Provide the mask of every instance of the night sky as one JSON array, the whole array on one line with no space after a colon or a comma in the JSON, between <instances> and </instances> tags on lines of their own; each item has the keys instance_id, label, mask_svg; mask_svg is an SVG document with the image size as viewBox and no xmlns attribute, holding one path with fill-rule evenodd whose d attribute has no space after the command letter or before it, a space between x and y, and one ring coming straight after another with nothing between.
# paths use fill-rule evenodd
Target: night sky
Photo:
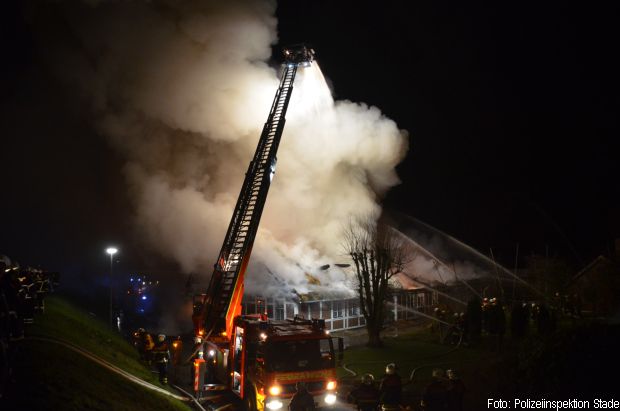
<instances>
[{"instance_id":1,"label":"night sky","mask_svg":"<svg viewBox=\"0 0 620 411\"><path fill-rule=\"evenodd\" d=\"M620 234L618 143L618 9L599 6L500 4L488 7L409 2L341 2L308 0L280 2L277 13L280 44L307 42L314 47L323 72L331 83L336 97L376 106L410 134L410 153L397 169L402 182L383 199L386 209L412 215L487 253L491 246L502 261L512 263L517 242L523 253L558 254L581 266L599 254L607 254ZM69 272L106 269L105 247L111 241L122 247L126 264L133 269L154 268L163 262L140 246L130 232L132 212L120 170L122 159L94 130L86 108L38 62L43 51L35 39L22 2L15 1L3 7L0 38L3 54L0 112L2 131L0 252L24 262Z\"/></svg>"}]
</instances>

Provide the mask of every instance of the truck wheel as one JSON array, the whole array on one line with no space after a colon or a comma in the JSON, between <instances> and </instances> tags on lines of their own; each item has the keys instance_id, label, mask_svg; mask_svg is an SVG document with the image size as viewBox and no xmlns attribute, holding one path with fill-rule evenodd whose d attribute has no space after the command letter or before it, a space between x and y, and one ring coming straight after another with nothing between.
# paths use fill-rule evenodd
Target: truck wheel
<instances>
[{"instance_id":1,"label":"truck wheel","mask_svg":"<svg viewBox=\"0 0 620 411\"><path fill-rule=\"evenodd\" d=\"M244 400L244 411L256 411L256 400L254 392L252 389L248 389L245 391Z\"/></svg>"}]
</instances>

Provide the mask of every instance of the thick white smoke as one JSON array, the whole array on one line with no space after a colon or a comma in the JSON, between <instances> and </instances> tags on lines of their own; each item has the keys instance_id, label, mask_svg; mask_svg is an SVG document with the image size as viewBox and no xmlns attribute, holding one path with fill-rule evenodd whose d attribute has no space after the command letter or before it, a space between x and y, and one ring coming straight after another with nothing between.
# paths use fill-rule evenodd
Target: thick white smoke
<instances>
[{"instance_id":1,"label":"thick white smoke","mask_svg":"<svg viewBox=\"0 0 620 411\"><path fill-rule=\"evenodd\" d=\"M92 103L101 130L126 159L125 176L135 205L136 224L149 245L178 262L183 270L208 274L214 263L246 171L278 85L278 70L267 65L276 39L275 3L262 1L138 2L110 2L66 6L62 11L73 42L57 41L50 51L63 62L60 72L73 73L71 78ZM340 239L342 228L352 214L366 215L378 209L378 196L399 182L394 169L407 151L407 135L376 108L347 101L334 101L317 65L299 71L278 156L278 165L256 241L248 279L248 287L269 268L279 279L302 292L307 290L307 273L314 273L325 287L344 286L344 274L318 271L320 264L342 262Z\"/></svg>"}]
</instances>

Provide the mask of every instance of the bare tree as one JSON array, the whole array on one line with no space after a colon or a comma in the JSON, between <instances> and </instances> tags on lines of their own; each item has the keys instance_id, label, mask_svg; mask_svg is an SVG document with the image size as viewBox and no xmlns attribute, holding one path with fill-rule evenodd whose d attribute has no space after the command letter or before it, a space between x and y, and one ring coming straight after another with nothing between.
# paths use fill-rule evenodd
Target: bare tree
<instances>
[{"instance_id":1,"label":"bare tree","mask_svg":"<svg viewBox=\"0 0 620 411\"><path fill-rule=\"evenodd\" d=\"M376 223L374 218L368 217L355 220L351 220L344 230L343 247L352 260L361 311L366 321L366 326L368 333L368 347L378 347L382 346L380 335L384 319L386 300L389 288L390 279L402 270L409 255L407 245L395 230L382 223Z\"/></svg>"}]
</instances>

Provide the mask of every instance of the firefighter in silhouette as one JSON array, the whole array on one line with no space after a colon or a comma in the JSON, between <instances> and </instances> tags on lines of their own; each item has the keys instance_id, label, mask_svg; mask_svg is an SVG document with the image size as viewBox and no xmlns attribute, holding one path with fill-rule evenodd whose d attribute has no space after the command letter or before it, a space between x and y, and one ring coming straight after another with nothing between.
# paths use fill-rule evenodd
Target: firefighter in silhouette
<instances>
[{"instance_id":1,"label":"firefighter in silhouette","mask_svg":"<svg viewBox=\"0 0 620 411\"><path fill-rule=\"evenodd\" d=\"M355 404L359 411L372 411L378 408L380 394L374 383L374 376L371 374L365 374L361 380L361 384L349 393L348 401Z\"/></svg>"},{"instance_id":2,"label":"firefighter in silhouette","mask_svg":"<svg viewBox=\"0 0 620 411\"><path fill-rule=\"evenodd\" d=\"M462 380L458 376L454 370L450 369L446 371L446 373L448 378L447 383L447 389L448 397L447 395L448 409L451 411L463 411L463 400L465 392L465 386Z\"/></svg>"},{"instance_id":3,"label":"firefighter in silhouette","mask_svg":"<svg viewBox=\"0 0 620 411\"><path fill-rule=\"evenodd\" d=\"M445 376L444 369L437 368L432 371L432 380L425 388L422 394L421 405L422 410L427 411L438 411L447 409L448 401L448 385Z\"/></svg>"},{"instance_id":4,"label":"firefighter in silhouette","mask_svg":"<svg viewBox=\"0 0 620 411\"><path fill-rule=\"evenodd\" d=\"M166 341L166 337L163 333L157 336L157 342L155 346L152 351L153 361L156 363L159 374L159 381L163 384L168 384L168 373L167 375L168 368L168 364L170 360L170 353L168 345Z\"/></svg>"},{"instance_id":5,"label":"firefighter in silhouette","mask_svg":"<svg viewBox=\"0 0 620 411\"><path fill-rule=\"evenodd\" d=\"M315 406L313 396L309 393L304 382L297 382L296 387L296 392L291 399L289 406L289 411L315 411Z\"/></svg>"},{"instance_id":6,"label":"firefighter in silhouette","mask_svg":"<svg viewBox=\"0 0 620 411\"><path fill-rule=\"evenodd\" d=\"M135 345L139 353L140 359L146 361L150 361L151 351L155 345L151 336L144 328L141 328L134 334L135 338Z\"/></svg>"},{"instance_id":7,"label":"firefighter in silhouette","mask_svg":"<svg viewBox=\"0 0 620 411\"><path fill-rule=\"evenodd\" d=\"M397 373L396 364L391 363L386 366L385 374L381 382L379 390L380 392L380 403L384 409L396 409L400 408L402 393L402 381L400 375Z\"/></svg>"},{"instance_id":8,"label":"firefighter in silhouette","mask_svg":"<svg viewBox=\"0 0 620 411\"><path fill-rule=\"evenodd\" d=\"M529 321L529 317L528 304L524 303L518 303L514 305L512 310L510 324L512 337L516 340L520 340L526 336L528 329Z\"/></svg>"}]
</instances>

